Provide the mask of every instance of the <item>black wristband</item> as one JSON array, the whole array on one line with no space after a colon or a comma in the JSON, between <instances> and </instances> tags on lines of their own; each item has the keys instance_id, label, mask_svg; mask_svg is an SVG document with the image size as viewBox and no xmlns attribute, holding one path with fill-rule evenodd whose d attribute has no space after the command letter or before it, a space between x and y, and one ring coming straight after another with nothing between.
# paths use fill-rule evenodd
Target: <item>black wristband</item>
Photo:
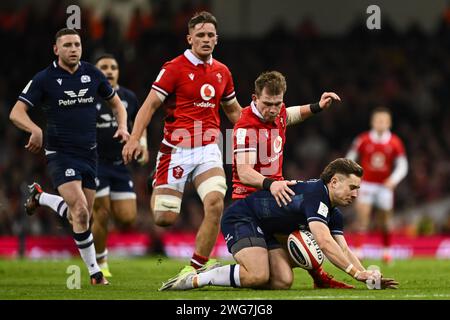
<instances>
[{"instance_id":1,"label":"black wristband","mask_svg":"<svg viewBox=\"0 0 450 320\"><path fill-rule=\"evenodd\" d=\"M262 185L263 189L263 190L267 190L270 191L270 187L273 182L275 181L274 179L266 178L263 181Z\"/></svg>"},{"instance_id":2,"label":"black wristband","mask_svg":"<svg viewBox=\"0 0 450 320\"><path fill-rule=\"evenodd\" d=\"M310 105L310 109L313 114L315 114L321 112L323 110L320 106L318 101L317 103L311 104Z\"/></svg>"}]
</instances>

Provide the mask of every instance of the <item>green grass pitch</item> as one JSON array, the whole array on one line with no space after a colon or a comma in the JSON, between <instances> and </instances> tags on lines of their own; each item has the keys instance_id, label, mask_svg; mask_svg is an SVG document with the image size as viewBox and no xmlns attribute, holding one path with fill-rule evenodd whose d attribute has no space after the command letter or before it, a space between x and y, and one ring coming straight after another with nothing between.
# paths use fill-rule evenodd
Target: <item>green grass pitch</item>
<instances>
[{"instance_id":1,"label":"green grass pitch","mask_svg":"<svg viewBox=\"0 0 450 320\"><path fill-rule=\"evenodd\" d=\"M393 277L401 283L398 290L369 290L364 284L357 282L327 262L324 266L336 279L357 285L354 290L337 289L312 289L312 281L306 271L299 269L295 269L295 279L293 287L289 290L257 290L216 287L209 287L188 291L179 291L157 292L161 282L175 275L186 261L170 259L165 257L148 257L131 259L111 259L109 263L113 275L110 286L98 286L94 287L90 285L86 269L80 259L50 261L10 260L0 260L0 299L120 299L183 300L187 299L198 300L257 299L309 300L338 299L355 300L359 299L372 300L387 299L391 300L402 299L412 300L441 299L450 300L450 260L424 259L399 260L388 266L384 266L378 261L365 261L364 265L378 264L381 268L383 274L388 277ZM79 265L81 272L81 289L68 289L66 283L70 274L66 273L67 268L72 265Z\"/></svg>"}]
</instances>

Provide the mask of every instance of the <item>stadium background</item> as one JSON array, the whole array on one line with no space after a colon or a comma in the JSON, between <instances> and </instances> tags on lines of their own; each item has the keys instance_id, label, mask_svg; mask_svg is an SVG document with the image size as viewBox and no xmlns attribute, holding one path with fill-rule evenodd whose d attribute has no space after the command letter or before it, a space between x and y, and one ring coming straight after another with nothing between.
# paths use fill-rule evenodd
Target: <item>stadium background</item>
<instances>
[{"instance_id":1,"label":"stadium background","mask_svg":"<svg viewBox=\"0 0 450 320\"><path fill-rule=\"evenodd\" d=\"M226 63L233 74L238 99L243 107L249 104L255 77L264 70L279 70L287 76L288 88L285 101L288 105L317 101L323 91L335 91L341 96L343 103L287 131L284 177L304 179L317 176L325 164L334 158L344 156L356 134L368 129L370 112L375 106L384 105L390 107L394 117L394 131L404 140L410 167L408 175L396 190L395 238L393 243L398 245L397 256L406 257L417 252L408 251L415 243L422 246L422 253L440 256L450 258L450 110L450 6L445 0L434 0L432 5L421 1L378 1L381 11L381 30L368 30L366 25L368 1L347 0L334 3L327 1L279 1L276 6L269 0L227 1L119 1L1 1L0 6L0 37L3 49L0 65L0 256L59 257L77 253L67 229L56 216L44 209L31 218L25 217L22 207L24 183L39 181L46 190L52 191L43 154L35 156L23 149L28 136L11 124L8 115L20 92L34 74L49 65L54 58L52 48L54 33L66 25L66 7L74 3L81 7L81 31L83 47L83 60L92 61L98 53L109 52L117 56L121 70L119 83L133 90L142 102L163 63L181 53L187 46L185 39L187 21L194 12L205 9L211 11L219 19L219 44L213 56ZM139 207L138 220L133 229L120 235L111 223L110 252L117 255L156 253L173 256L190 254L195 231L202 218L202 205L191 186L186 189L180 221L168 231L154 227L148 209L147 175L152 171L162 134L163 113L160 109L149 126L150 165L143 167L133 164L133 172ZM347 232L352 232L353 212L351 207L347 212ZM375 231L369 252L375 256L379 253ZM44 125L42 112L34 112L32 118ZM230 187L231 165L227 164L225 168ZM223 129L231 129L231 124L223 117ZM220 257L225 253L223 245L215 251ZM230 191L225 202L230 204Z\"/></svg>"}]
</instances>

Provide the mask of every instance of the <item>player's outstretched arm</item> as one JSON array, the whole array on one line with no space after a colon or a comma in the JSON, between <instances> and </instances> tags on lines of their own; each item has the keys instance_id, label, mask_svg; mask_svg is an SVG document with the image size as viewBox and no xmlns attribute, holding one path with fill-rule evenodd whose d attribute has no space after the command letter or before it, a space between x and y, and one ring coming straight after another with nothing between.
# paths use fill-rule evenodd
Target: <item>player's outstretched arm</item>
<instances>
[{"instance_id":1,"label":"player's outstretched arm","mask_svg":"<svg viewBox=\"0 0 450 320\"><path fill-rule=\"evenodd\" d=\"M334 239L341 248L343 252L353 265L359 270L366 270L360 261L352 251L349 247L344 236L342 235L333 235Z\"/></svg>"},{"instance_id":2,"label":"player's outstretched arm","mask_svg":"<svg viewBox=\"0 0 450 320\"><path fill-rule=\"evenodd\" d=\"M227 117L230 121L233 125L234 124L238 121L241 116L241 113L242 109L236 98L235 98L228 102L226 102L221 104L224 111Z\"/></svg>"},{"instance_id":3,"label":"player's outstretched arm","mask_svg":"<svg viewBox=\"0 0 450 320\"><path fill-rule=\"evenodd\" d=\"M312 116L312 115L321 111L327 109L331 106L334 101L341 101L340 97L336 93L332 92L324 92L321 97L320 101L317 103L298 106L293 106L286 109L287 113L287 117L286 122L288 126L296 124L301 122Z\"/></svg>"},{"instance_id":4,"label":"player's outstretched arm","mask_svg":"<svg viewBox=\"0 0 450 320\"><path fill-rule=\"evenodd\" d=\"M162 104L162 100L154 89L152 89L143 104L140 108L136 116L133 126L132 132L130 138L123 148L122 153L123 159L125 164L138 159L142 152L142 148L140 144L139 145L139 140L142 136L144 131L147 127L154 113Z\"/></svg>"},{"instance_id":5,"label":"player's outstretched arm","mask_svg":"<svg viewBox=\"0 0 450 320\"><path fill-rule=\"evenodd\" d=\"M33 153L37 153L41 150L43 141L43 136L41 128L34 123L30 118L27 113L28 107L23 101L18 100L12 109L9 116L14 125L23 130L27 132L31 133L28 143L25 147L28 150Z\"/></svg>"},{"instance_id":6,"label":"player's outstretched arm","mask_svg":"<svg viewBox=\"0 0 450 320\"><path fill-rule=\"evenodd\" d=\"M344 236L342 235L333 235L334 240L336 241L341 248L344 253L354 266L359 270L365 270L365 269L360 261L348 246ZM381 277L380 281L380 285L382 289L396 289L399 283L393 279L391 278L385 278L380 274L379 276Z\"/></svg>"},{"instance_id":7,"label":"player's outstretched arm","mask_svg":"<svg viewBox=\"0 0 450 320\"><path fill-rule=\"evenodd\" d=\"M352 263L346 256L339 245L332 237L328 228L324 223L317 221L309 222L309 227L320 248L327 258L337 267L349 274L357 280L364 282L370 278L374 276L374 271L368 270L360 269Z\"/></svg>"}]
</instances>

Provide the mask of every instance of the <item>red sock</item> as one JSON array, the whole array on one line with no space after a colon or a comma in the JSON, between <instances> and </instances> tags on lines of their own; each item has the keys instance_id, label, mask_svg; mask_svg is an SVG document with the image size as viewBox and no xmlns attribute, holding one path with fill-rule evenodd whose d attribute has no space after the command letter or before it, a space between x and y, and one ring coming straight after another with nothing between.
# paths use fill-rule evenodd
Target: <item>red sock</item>
<instances>
[{"instance_id":1,"label":"red sock","mask_svg":"<svg viewBox=\"0 0 450 320\"><path fill-rule=\"evenodd\" d=\"M204 266L204 264L210 259L207 257L205 257L198 254L194 252L194 253L190 261L191 266L195 268L195 269L199 269Z\"/></svg>"},{"instance_id":2,"label":"red sock","mask_svg":"<svg viewBox=\"0 0 450 320\"><path fill-rule=\"evenodd\" d=\"M319 266L319 268L315 269L308 270L308 272L313 279L320 278L320 275L325 272L324 271L322 267L323 266Z\"/></svg>"}]
</instances>

